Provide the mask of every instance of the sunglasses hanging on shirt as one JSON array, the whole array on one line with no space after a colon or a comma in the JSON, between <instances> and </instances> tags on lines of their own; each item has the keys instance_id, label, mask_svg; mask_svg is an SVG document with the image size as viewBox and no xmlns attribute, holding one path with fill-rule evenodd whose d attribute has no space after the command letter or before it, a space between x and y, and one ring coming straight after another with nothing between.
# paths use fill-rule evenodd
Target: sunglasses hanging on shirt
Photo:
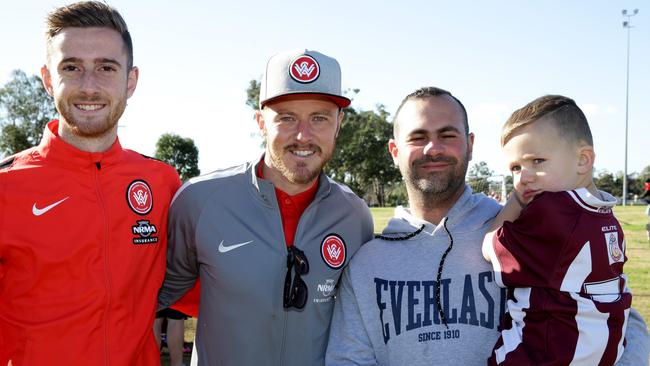
<instances>
[{"instance_id":1,"label":"sunglasses hanging on shirt","mask_svg":"<svg viewBox=\"0 0 650 366\"><path fill-rule=\"evenodd\" d=\"M306 304L308 296L308 290L307 286L301 277L309 272L309 264L304 252L294 246L288 247L287 262L287 270L285 278L283 298L283 305L285 309L292 307L299 309L303 309ZM293 282L292 279L292 267L294 270Z\"/></svg>"}]
</instances>

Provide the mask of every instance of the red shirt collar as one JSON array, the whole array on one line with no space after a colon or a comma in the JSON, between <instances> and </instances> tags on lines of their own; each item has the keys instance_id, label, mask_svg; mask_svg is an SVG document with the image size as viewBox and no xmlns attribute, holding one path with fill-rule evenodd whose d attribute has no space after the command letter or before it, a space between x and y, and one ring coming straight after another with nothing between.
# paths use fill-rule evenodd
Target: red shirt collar
<instances>
[{"instance_id":1,"label":"red shirt collar","mask_svg":"<svg viewBox=\"0 0 650 366\"><path fill-rule=\"evenodd\" d=\"M293 245L295 234L300 217L304 211L314 199L318 188L318 180L317 178L313 185L305 191L294 195L290 195L276 187L275 188L276 197L282 220L285 239L287 246ZM257 167L256 174L259 178L264 179L263 172L263 157Z\"/></svg>"},{"instance_id":2,"label":"red shirt collar","mask_svg":"<svg viewBox=\"0 0 650 366\"><path fill-rule=\"evenodd\" d=\"M54 120L47 123L42 139L37 148L38 154L44 158L56 160L69 165L81 166L88 165L94 165L97 163L104 165L117 162L120 158L123 150L117 138L108 150L101 152L91 152L83 151L69 144L61 139L58 133L59 120Z\"/></svg>"}]
</instances>

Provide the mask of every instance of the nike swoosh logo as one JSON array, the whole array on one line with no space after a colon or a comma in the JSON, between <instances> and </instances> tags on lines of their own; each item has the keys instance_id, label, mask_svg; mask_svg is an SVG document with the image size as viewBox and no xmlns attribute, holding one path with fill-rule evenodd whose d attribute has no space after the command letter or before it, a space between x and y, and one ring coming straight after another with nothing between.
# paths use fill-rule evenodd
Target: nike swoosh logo
<instances>
[{"instance_id":1,"label":"nike swoosh logo","mask_svg":"<svg viewBox=\"0 0 650 366\"><path fill-rule=\"evenodd\" d=\"M241 243L228 246L224 246L224 242L223 239L219 245L218 249L220 253L225 253L243 246L249 244L253 242L254 241L249 241Z\"/></svg>"},{"instance_id":2,"label":"nike swoosh logo","mask_svg":"<svg viewBox=\"0 0 650 366\"><path fill-rule=\"evenodd\" d=\"M44 214L50 210L63 202L69 198L69 196L68 196L48 206L41 209L37 208L35 202L32 208L32 214L36 216L40 216Z\"/></svg>"}]
</instances>

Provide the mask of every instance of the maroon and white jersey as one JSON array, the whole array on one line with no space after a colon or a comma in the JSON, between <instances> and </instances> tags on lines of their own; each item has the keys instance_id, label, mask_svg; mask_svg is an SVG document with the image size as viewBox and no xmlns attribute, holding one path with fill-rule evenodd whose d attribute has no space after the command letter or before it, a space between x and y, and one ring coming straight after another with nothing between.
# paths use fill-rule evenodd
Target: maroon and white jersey
<instances>
[{"instance_id":1,"label":"maroon and white jersey","mask_svg":"<svg viewBox=\"0 0 650 366\"><path fill-rule=\"evenodd\" d=\"M521 213L520 217L513 222L505 222L493 237L492 247L487 250L495 272L495 282L500 286L509 288L508 314L502 323L501 336L488 363L503 365L613 365L623 353L624 333L632 296L627 288L623 267L626 260L624 234L612 211L617 199L601 191L604 201L592 195L584 187L573 191L545 192L537 196Z\"/></svg>"}]
</instances>

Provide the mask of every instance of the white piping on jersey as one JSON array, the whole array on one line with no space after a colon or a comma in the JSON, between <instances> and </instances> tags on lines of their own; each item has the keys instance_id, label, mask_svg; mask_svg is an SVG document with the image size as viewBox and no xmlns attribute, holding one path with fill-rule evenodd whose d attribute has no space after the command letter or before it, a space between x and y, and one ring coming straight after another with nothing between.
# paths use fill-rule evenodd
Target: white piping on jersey
<instances>
[{"instance_id":1,"label":"white piping on jersey","mask_svg":"<svg viewBox=\"0 0 650 366\"><path fill-rule=\"evenodd\" d=\"M596 365L600 362L608 343L608 337L603 335L609 334L607 320L610 314L606 312L600 312L592 300L584 298L577 294L570 293L570 296L576 301L577 311L575 318L578 333L578 337L573 358L569 366L587 366ZM620 349L618 358L621 354L623 349Z\"/></svg>"},{"instance_id":2,"label":"white piping on jersey","mask_svg":"<svg viewBox=\"0 0 650 366\"><path fill-rule=\"evenodd\" d=\"M598 210L602 207L613 207L617 203L616 198L605 192L599 191L600 195L606 200L602 200L597 197L593 195L585 188L580 188L570 191L566 191L573 199L576 203L584 209L593 212L601 212Z\"/></svg>"},{"instance_id":3,"label":"white piping on jersey","mask_svg":"<svg viewBox=\"0 0 650 366\"><path fill-rule=\"evenodd\" d=\"M498 364L504 361L507 354L517 348L522 342L522 336L523 330L526 325L524 320L525 314L524 309L530 308L530 301L531 288L514 288L514 296L517 300L517 302L510 300L507 301L507 308L512 320L510 328L501 332L503 343L503 345L494 351L497 364Z\"/></svg>"},{"instance_id":4,"label":"white piping on jersey","mask_svg":"<svg viewBox=\"0 0 650 366\"><path fill-rule=\"evenodd\" d=\"M573 260L567 270L560 287L560 291L571 292L581 292L583 283L587 277L592 271L591 250L589 241L587 241Z\"/></svg>"}]
</instances>

